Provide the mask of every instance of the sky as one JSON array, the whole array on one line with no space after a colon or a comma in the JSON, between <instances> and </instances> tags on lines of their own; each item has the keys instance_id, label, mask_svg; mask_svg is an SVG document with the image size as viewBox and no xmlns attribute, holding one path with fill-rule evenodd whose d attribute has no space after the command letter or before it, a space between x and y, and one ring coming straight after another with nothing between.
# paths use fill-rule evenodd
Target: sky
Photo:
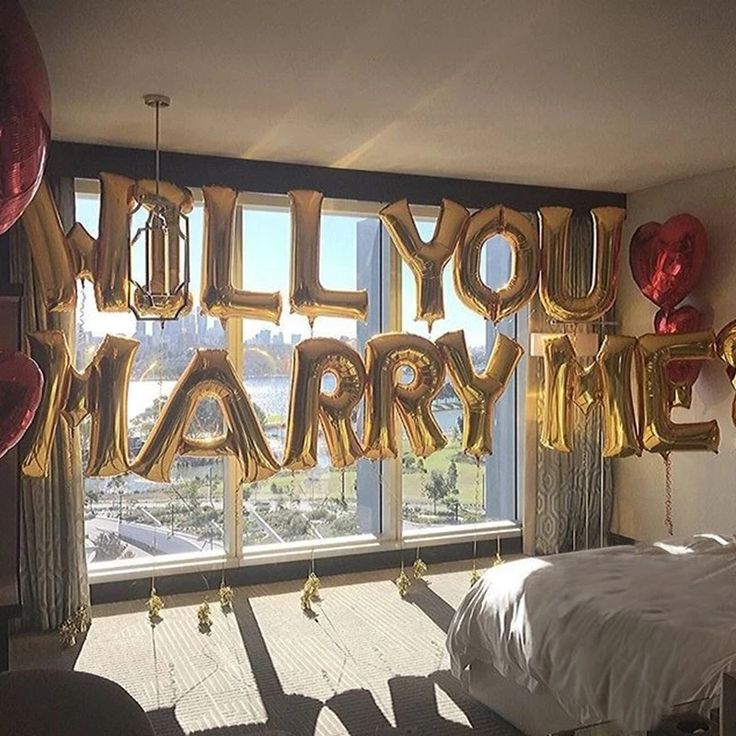
<instances>
[{"instance_id":1,"label":"sky","mask_svg":"<svg viewBox=\"0 0 736 736\"><path fill-rule=\"evenodd\" d=\"M288 209L246 209L244 218L244 288L259 291L281 291L284 308L280 325L254 320L243 320L244 339L248 339L264 328L283 333L287 343L293 333L303 338L309 336L309 326L305 317L289 314L288 300L291 238L290 214ZM451 261L444 271L445 319L436 322L429 333L426 323L414 320L416 291L414 278L405 263L402 269L402 330L427 337L437 337L447 331L464 329L469 347L486 345L487 326L485 320L461 303L454 289ZM357 273L357 226L364 217L335 214L326 214L322 216L320 278L325 289L356 289ZM97 313L91 285L85 283L84 326L95 335L114 334L132 335L135 330L135 317L131 314ZM190 253L191 291L195 300L195 310L200 287L203 232L203 207L198 203L190 216ZM98 232L99 200L97 196L77 195L77 219L95 238ZM509 252L501 238L494 238L483 250L483 270L489 255L499 264L500 277L489 281L490 287L500 286L508 277ZM354 320L333 318L317 318L314 332L316 336L355 337L357 326ZM421 236L425 240L431 239L435 224L433 219L423 219L416 222ZM134 219L131 233L144 223L145 213L139 212ZM369 310L377 307L369 299ZM144 251L140 242L133 248Z\"/></svg>"}]
</instances>

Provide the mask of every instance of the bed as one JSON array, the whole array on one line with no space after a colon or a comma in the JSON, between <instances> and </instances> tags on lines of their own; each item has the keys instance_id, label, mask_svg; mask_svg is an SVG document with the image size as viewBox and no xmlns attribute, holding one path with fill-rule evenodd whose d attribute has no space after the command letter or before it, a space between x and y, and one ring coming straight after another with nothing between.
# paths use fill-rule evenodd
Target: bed
<instances>
[{"instance_id":1,"label":"bed","mask_svg":"<svg viewBox=\"0 0 736 736\"><path fill-rule=\"evenodd\" d=\"M612 720L626 732L652 729L675 705L693 702L705 703L717 697L723 672L736 670L736 539L710 535L699 535L681 540L515 560L489 570L467 594L452 620L447 641L453 673L460 678L469 692L530 736L539 736Z\"/></svg>"}]
</instances>

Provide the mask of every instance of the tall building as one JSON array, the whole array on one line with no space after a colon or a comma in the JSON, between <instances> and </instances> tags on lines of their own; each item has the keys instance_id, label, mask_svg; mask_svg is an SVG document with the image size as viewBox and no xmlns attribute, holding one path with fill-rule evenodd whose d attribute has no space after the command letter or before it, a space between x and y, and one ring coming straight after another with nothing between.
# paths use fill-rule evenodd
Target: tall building
<instances>
[{"instance_id":1,"label":"tall building","mask_svg":"<svg viewBox=\"0 0 736 736\"><path fill-rule=\"evenodd\" d=\"M384 331L384 315L388 315L388 290L383 288L380 265L383 250L383 258L388 259L388 237L381 243L380 231L381 225L377 219L372 218L363 220L357 223L357 289L367 289L369 300L368 318L366 322L357 321L357 351L362 353L369 338ZM381 490L375 472L365 460L357 464L357 488L356 492L359 529L364 533L372 533L381 528L380 509ZM358 427L363 425L363 409L361 404L358 420Z\"/></svg>"},{"instance_id":2,"label":"tall building","mask_svg":"<svg viewBox=\"0 0 736 736\"><path fill-rule=\"evenodd\" d=\"M271 343L271 331L268 329L261 329L255 336L253 340L253 344L260 346L269 346Z\"/></svg>"},{"instance_id":3,"label":"tall building","mask_svg":"<svg viewBox=\"0 0 736 736\"><path fill-rule=\"evenodd\" d=\"M202 309L197 309L195 320L196 320L196 332L197 336L201 343L201 344L205 344L205 340L207 329L207 318L205 314L200 310Z\"/></svg>"}]
</instances>

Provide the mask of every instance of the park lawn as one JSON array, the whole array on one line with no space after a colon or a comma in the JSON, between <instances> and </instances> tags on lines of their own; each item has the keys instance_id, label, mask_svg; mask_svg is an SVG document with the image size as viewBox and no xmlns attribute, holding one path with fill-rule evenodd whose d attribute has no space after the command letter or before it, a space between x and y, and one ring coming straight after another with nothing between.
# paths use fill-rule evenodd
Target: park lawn
<instances>
[{"instance_id":1,"label":"park lawn","mask_svg":"<svg viewBox=\"0 0 736 736\"><path fill-rule=\"evenodd\" d=\"M424 486L432 470L446 475L451 460L456 459L458 474L458 486L461 505L475 504L477 469L475 462L456 457L460 451L459 443L451 443L443 449L424 459L426 473L416 471L403 473L403 500L407 503L425 502ZM296 495L307 494L306 485L308 471L293 474L287 470L280 473L258 484L255 495L251 497L257 500L267 500L280 497L281 494L272 495L270 486L274 485L285 495L294 487ZM337 499L341 498L341 471L333 470L323 476L320 490L315 489L315 497L321 497L321 491L326 480L327 497ZM349 501L355 502L354 484L357 474L355 468L345 470L345 498ZM378 474L378 465L370 464ZM482 498L483 491L481 483L480 493Z\"/></svg>"},{"instance_id":2,"label":"park lawn","mask_svg":"<svg viewBox=\"0 0 736 736\"><path fill-rule=\"evenodd\" d=\"M466 460L458 456L460 449L459 443L449 442L448 446L424 459L426 473L416 472L404 472L402 480L404 503L427 501L423 488L429 475L433 470L446 475L450 462L455 459L458 472L458 487L460 503L464 505L474 504L475 500L477 469L475 462ZM482 479L482 465L481 468L481 486L479 490L481 501L483 496Z\"/></svg>"},{"instance_id":3,"label":"park lawn","mask_svg":"<svg viewBox=\"0 0 736 736\"><path fill-rule=\"evenodd\" d=\"M423 460L426 472L404 471L402 481L404 503L427 503L423 488L433 470L446 475L450 462L455 459L458 472L458 490L461 504L465 506L475 504L476 498L477 468L475 462L459 457L460 446L457 441L450 441L449 445ZM293 473L283 470L276 475L266 480L251 485L246 493L249 499L256 501L284 499L293 492L296 497L310 497L321 498L325 497L338 500L341 496L341 471L333 470L320 476L320 483L310 492L308 480L311 471L300 471ZM175 500L172 490L163 485L140 494L124 493L125 500L145 505L146 500L159 502ZM348 502L355 502L356 495L354 489L357 473L354 467L345 471L345 497ZM200 496L204 502L207 497L208 485L206 477L202 477ZM217 478L213 496L221 499L222 491L221 478ZM370 466L378 475L379 465L371 462ZM277 493L272 493L272 487L278 489ZM482 500L483 492L482 486L479 492Z\"/></svg>"}]
</instances>

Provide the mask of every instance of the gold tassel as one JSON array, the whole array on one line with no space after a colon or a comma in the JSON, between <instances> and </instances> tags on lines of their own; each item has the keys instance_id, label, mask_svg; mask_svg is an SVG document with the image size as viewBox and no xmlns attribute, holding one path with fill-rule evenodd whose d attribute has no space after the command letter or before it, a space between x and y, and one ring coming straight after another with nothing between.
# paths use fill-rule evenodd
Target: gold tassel
<instances>
[{"instance_id":1,"label":"gold tassel","mask_svg":"<svg viewBox=\"0 0 736 736\"><path fill-rule=\"evenodd\" d=\"M405 599L408 593L411 586L411 580L405 572L403 562L402 563L400 573L398 577L394 581L397 587L399 594L402 599Z\"/></svg>"},{"instance_id":2,"label":"gold tassel","mask_svg":"<svg viewBox=\"0 0 736 736\"><path fill-rule=\"evenodd\" d=\"M227 586L223 580L219 589L218 594L220 605L224 612L231 612L234 599L234 590L229 586Z\"/></svg>"},{"instance_id":3,"label":"gold tassel","mask_svg":"<svg viewBox=\"0 0 736 736\"><path fill-rule=\"evenodd\" d=\"M481 577L481 575L477 569L475 560L473 560L473 566L470 575L470 586L471 588L478 582Z\"/></svg>"},{"instance_id":4,"label":"gold tassel","mask_svg":"<svg viewBox=\"0 0 736 736\"><path fill-rule=\"evenodd\" d=\"M417 549L417 556L412 567L415 580L423 580L425 575L427 574L428 568L425 562L421 559L420 555L420 551L421 550Z\"/></svg>"},{"instance_id":5,"label":"gold tassel","mask_svg":"<svg viewBox=\"0 0 736 736\"><path fill-rule=\"evenodd\" d=\"M210 606L206 598L197 610L198 626L200 633L208 634L211 630L212 626L211 611Z\"/></svg>"},{"instance_id":6,"label":"gold tassel","mask_svg":"<svg viewBox=\"0 0 736 736\"><path fill-rule=\"evenodd\" d=\"M165 607L162 598L157 593L156 588L152 585L149 598L146 605L149 621L153 627L162 620L161 613L162 609Z\"/></svg>"},{"instance_id":7,"label":"gold tassel","mask_svg":"<svg viewBox=\"0 0 736 736\"><path fill-rule=\"evenodd\" d=\"M305 581L301 592L300 599L301 608L305 613L309 613L313 612L312 603L316 602L320 600L320 580L312 569Z\"/></svg>"},{"instance_id":8,"label":"gold tassel","mask_svg":"<svg viewBox=\"0 0 736 736\"><path fill-rule=\"evenodd\" d=\"M89 628L91 624L91 618L87 606L82 605L70 617L65 620L59 628L59 633L61 644L63 648L69 648L76 645L78 637L84 634Z\"/></svg>"},{"instance_id":9,"label":"gold tassel","mask_svg":"<svg viewBox=\"0 0 736 736\"><path fill-rule=\"evenodd\" d=\"M497 549L495 557L493 564L493 567L500 566L498 565L504 564L505 561L501 554L501 539L499 534L496 539L497 543Z\"/></svg>"}]
</instances>

